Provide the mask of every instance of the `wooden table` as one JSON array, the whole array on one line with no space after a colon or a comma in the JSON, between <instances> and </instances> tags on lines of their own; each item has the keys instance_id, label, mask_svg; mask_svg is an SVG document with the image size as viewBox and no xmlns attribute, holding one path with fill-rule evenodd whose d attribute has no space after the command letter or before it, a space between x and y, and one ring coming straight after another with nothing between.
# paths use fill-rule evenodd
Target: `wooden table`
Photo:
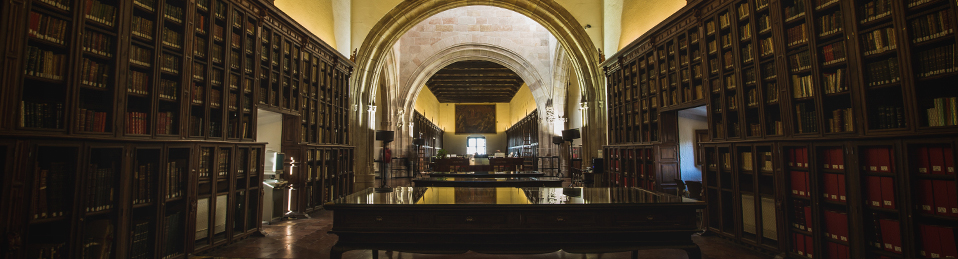
<instances>
[{"instance_id":1,"label":"wooden table","mask_svg":"<svg viewBox=\"0 0 958 259\"><path fill-rule=\"evenodd\" d=\"M545 176L544 173L537 171L505 171L503 172L433 172L428 174L428 176L433 177L457 177L480 178L485 178L508 177L540 177Z\"/></svg>"},{"instance_id":2,"label":"wooden table","mask_svg":"<svg viewBox=\"0 0 958 259\"><path fill-rule=\"evenodd\" d=\"M426 179L417 179L413 180L414 186L419 187L562 187L562 179L554 177L465 177L431 177Z\"/></svg>"},{"instance_id":3,"label":"wooden table","mask_svg":"<svg viewBox=\"0 0 958 259\"><path fill-rule=\"evenodd\" d=\"M480 253L547 253L562 250L572 253L591 253L632 251L633 257L637 257L637 250L666 248L683 249L689 254L689 258L701 258L699 247L691 241L691 235L700 230L697 210L705 209L705 203L672 195L652 192L635 188L507 188L431 187L401 187L387 193L377 193L370 188L327 203L324 207L334 211L334 223L330 233L338 235L338 241L330 250L330 258L339 259L346 250L372 249L375 259L379 250L421 253L464 253L471 250Z\"/></svg>"}]
</instances>

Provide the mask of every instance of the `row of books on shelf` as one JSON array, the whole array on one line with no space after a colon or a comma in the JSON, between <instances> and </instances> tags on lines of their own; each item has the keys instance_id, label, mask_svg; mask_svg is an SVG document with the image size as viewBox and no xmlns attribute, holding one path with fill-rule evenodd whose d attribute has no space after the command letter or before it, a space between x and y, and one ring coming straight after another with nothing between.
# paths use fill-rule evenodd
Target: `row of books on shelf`
<instances>
[{"instance_id":1,"label":"row of books on shelf","mask_svg":"<svg viewBox=\"0 0 958 259\"><path fill-rule=\"evenodd\" d=\"M879 176L864 176L865 187L866 191L865 196L865 203L871 207L892 209L896 209L895 190L895 183L893 177Z\"/></svg>"},{"instance_id":2,"label":"row of books on shelf","mask_svg":"<svg viewBox=\"0 0 958 259\"><path fill-rule=\"evenodd\" d=\"M63 107L63 103L57 102L38 102L25 100L21 102L21 115L19 123L20 127L33 128L41 128L62 129Z\"/></svg>"},{"instance_id":3,"label":"row of books on shelf","mask_svg":"<svg viewBox=\"0 0 958 259\"><path fill-rule=\"evenodd\" d=\"M189 133L192 136L203 136L204 120L204 118L197 116L190 116L188 125ZM202 177L202 172L200 176Z\"/></svg>"},{"instance_id":4,"label":"row of books on shelf","mask_svg":"<svg viewBox=\"0 0 958 259\"><path fill-rule=\"evenodd\" d=\"M743 19L749 16L750 12L749 2L745 2L737 6L736 8L739 19Z\"/></svg>"},{"instance_id":5,"label":"row of books on shelf","mask_svg":"<svg viewBox=\"0 0 958 259\"><path fill-rule=\"evenodd\" d=\"M93 212L111 209L114 207L115 180L115 164L109 167L101 168L96 164L90 164L88 173L86 190L87 194L85 201L85 212Z\"/></svg>"},{"instance_id":6,"label":"row of books on shelf","mask_svg":"<svg viewBox=\"0 0 958 259\"><path fill-rule=\"evenodd\" d=\"M146 18L134 15L132 19L132 25L131 34L143 38L147 40L153 40L153 33L154 21L150 20Z\"/></svg>"},{"instance_id":7,"label":"row of books on shelf","mask_svg":"<svg viewBox=\"0 0 958 259\"><path fill-rule=\"evenodd\" d=\"M822 229L826 237L836 240L847 242L849 241L849 232L848 217L847 213L838 211L824 210L823 215L824 226Z\"/></svg>"},{"instance_id":8,"label":"row of books on shelf","mask_svg":"<svg viewBox=\"0 0 958 259\"><path fill-rule=\"evenodd\" d=\"M863 23L862 24L881 19L890 15L893 9L892 0L874 0L868 2L863 6L861 6L863 14L866 18L859 22Z\"/></svg>"},{"instance_id":9,"label":"row of books on shelf","mask_svg":"<svg viewBox=\"0 0 958 259\"><path fill-rule=\"evenodd\" d=\"M148 95L149 91L148 87L150 79L147 73L131 70L129 74L128 84L127 91L129 93L143 95Z\"/></svg>"},{"instance_id":10,"label":"row of books on shelf","mask_svg":"<svg viewBox=\"0 0 958 259\"><path fill-rule=\"evenodd\" d=\"M71 1L69 0L39 0L39 2L42 2L50 5L65 11L69 11L71 8L70 9Z\"/></svg>"},{"instance_id":11,"label":"row of books on shelf","mask_svg":"<svg viewBox=\"0 0 958 259\"><path fill-rule=\"evenodd\" d=\"M812 209L809 201L803 200L792 200L792 205L791 226L797 229L813 233L815 232L813 226L813 218Z\"/></svg>"},{"instance_id":12,"label":"row of books on shelf","mask_svg":"<svg viewBox=\"0 0 958 259\"><path fill-rule=\"evenodd\" d=\"M803 0L792 1L792 5L786 7L784 10L783 16L786 17L786 21L790 21L804 14L805 12L805 1Z\"/></svg>"},{"instance_id":13,"label":"row of books on shelf","mask_svg":"<svg viewBox=\"0 0 958 259\"><path fill-rule=\"evenodd\" d=\"M77 125L79 131L94 132L105 132L106 130L107 112L101 112L90 109L80 108L77 114Z\"/></svg>"},{"instance_id":14,"label":"row of books on shelf","mask_svg":"<svg viewBox=\"0 0 958 259\"><path fill-rule=\"evenodd\" d=\"M186 187L183 183L186 176L186 169L176 165L176 161L166 163L166 198L169 199L183 197Z\"/></svg>"},{"instance_id":15,"label":"row of books on shelf","mask_svg":"<svg viewBox=\"0 0 958 259\"><path fill-rule=\"evenodd\" d=\"M229 152L226 152L222 151L218 153L218 155L217 176L226 176L228 168L229 168L229 162L228 158L229 156Z\"/></svg>"},{"instance_id":16,"label":"row of books on shelf","mask_svg":"<svg viewBox=\"0 0 958 259\"><path fill-rule=\"evenodd\" d=\"M68 172L66 164L62 162L49 163L49 169L39 169L37 176L37 184L33 195L34 219L39 219L60 217L66 215L69 211L68 204L66 204L67 198L72 196L73 193L63 193L74 188L67 188L72 181L69 177L70 172Z\"/></svg>"},{"instance_id":17,"label":"row of books on shelf","mask_svg":"<svg viewBox=\"0 0 958 259\"><path fill-rule=\"evenodd\" d=\"M792 233L792 242L793 252L806 257L811 258L814 253L814 242L812 236L808 236L803 234L796 233Z\"/></svg>"},{"instance_id":18,"label":"row of books on shelf","mask_svg":"<svg viewBox=\"0 0 958 259\"><path fill-rule=\"evenodd\" d=\"M821 31L819 34L819 36L829 35L840 32L843 30L842 12L838 11L829 14L823 15L819 20Z\"/></svg>"},{"instance_id":19,"label":"row of books on shelf","mask_svg":"<svg viewBox=\"0 0 958 259\"><path fill-rule=\"evenodd\" d=\"M884 147L866 147L859 151L865 159L861 162L863 171L869 172L890 173L895 171L893 152L892 148Z\"/></svg>"},{"instance_id":20,"label":"row of books on shelf","mask_svg":"<svg viewBox=\"0 0 958 259\"><path fill-rule=\"evenodd\" d=\"M111 37L91 30L86 30L82 37L82 45L84 51L107 57L112 57L113 53L113 43Z\"/></svg>"},{"instance_id":21,"label":"row of books on shelf","mask_svg":"<svg viewBox=\"0 0 958 259\"><path fill-rule=\"evenodd\" d=\"M145 48L141 47L137 45L132 45L130 51L130 63L140 66L147 67L152 67L152 56L151 51Z\"/></svg>"},{"instance_id":22,"label":"row of books on shelf","mask_svg":"<svg viewBox=\"0 0 958 259\"><path fill-rule=\"evenodd\" d=\"M811 56L808 51L805 51L789 56L789 63L790 71L796 72L799 71L810 69L812 63Z\"/></svg>"},{"instance_id":23,"label":"row of books on shelf","mask_svg":"<svg viewBox=\"0 0 958 259\"><path fill-rule=\"evenodd\" d=\"M905 128L905 123L903 118L904 114L902 107L890 106L878 106L876 114L877 120L875 120L875 128L883 129Z\"/></svg>"},{"instance_id":24,"label":"row of books on shelf","mask_svg":"<svg viewBox=\"0 0 958 259\"><path fill-rule=\"evenodd\" d=\"M181 33L177 32L166 27L163 27L162 38L163 45L177 50L182 48L183 37Z\"/></svg>"},{"instance_id":25,"label":"row of books on shelf","mask_svg":"<svg viewBox=\"0 0 958 259\"><path fill-rule=\"evenodd\" d=\"M932 146L922 146L917 149L917 156L915 157L917 173L922 174L947 174L951 175L955 174L955 164L953 150L951 147Z\"/></svg>"},{"instance_id":26,"label":"row of books on shelf","mask_svg":"<svg viewBox=\"0 0 958 259\"><path fill-rule=\"evenodd\" d=\"M69 25L67 21L55 18L51 16L31 11L27 30L28 36L60 44L65 44L64 40L69 38L66 35Z\"/></svg>"},{"instance_id":27,"label":"row of books on shelf","mask_svg":"<svg viewBox=\"0 0 958 259\"><path fill-rule=\"evenodd\" d=\"M936 180L920 179L917 184L918 190L917 194L918 198L915 207L925 213L958 218L958 194L953 180Z\"/></svg>"},{"instance_id":28,"label":"row of books on shelf","mask_svg":"<svg viewBox=\"0 0 958 259\"><path fill-rule=\"evenodd\" d=\"M90 59L84 58L81 65L80 73L77 75L82 85L99 88L106 88L109 81L109 77L112 67L108 64L103 64Z\"/></svg>"},{"instance_id":29,"label":"row of books on shelf","mask_svg":"<svg viewBox=\"0 0 958 259\"><path fill-rule=\"evenodd\" d=\"M804 102L796 104L796 111L795 115L796 119L796 128L799 134L806 133L813 133L818 132L818 123L817 114L813 107L813 103Z\"/></svg>"},{"instance_id":30,"label":"row of books on shelf","mask_svg":"<svg viewBox=\"0 0 958 259\"><path fill-rule=\"evenodd\" d=\"M164 53L161 60L161 70L168 73L175 74L180 74L180 58L176 56L170 54Z\"/></svg>"},{"instance_id":31,"label":"row of books on shelf","mask_svg":"<svg viewBox=\"0 0 958 259\"><path fill-rule=\"evenodd\" d=\"M175 134L176 132L174 128L175 122L174 122L177 117L174 112L158 112L157 117L156 134L166 135L171 134Z\"/></svg>"},{"instance_id":32,"label":"row of books on shelf","mask_svg":"<svg viewBox=\"0 0 958 259\"><path fill-rule=\"evenodd\" d=\"M832 110L831 118L829 118L827 122L829 127L829 132L833 133L844 132L852 132L855 130L854 125L854 115L853 108L844 108L842 109L838 109Z\"/></svg>"},{"instance_id":33,"label":"row of books on shelf","mask_svg":"<svg viewBox=\"0 0 958 259\"><path fill-rule=\"evenodd\" d=\"M891 58L884 60L868 63L866 65L866 75L868 86L876 86L886 84L896 83L900 81L900 74L898 62L898 57L892 57Z\"/></svg>"},{"instance_id":34,"label":"row of books on shelf","mask_svg":"<svg viewBox=\"0 0 958 259\"><path fill-rule=\"evenodd\" d=\"M807 33L806 24L803 23L797 26L790 28L786 31L787 35L787 41L789 46L806 43L808 38Z\"/></svg>"},{"instance_id":35,"label":"row of books on shelf","mask_svg":"<svg viewBox=\"0 0 958 259\"><path fill-rule=\"evenodd\" d=\"M207 19L206 16L200 13L196 13L195 16L194 22L195 26L194 28L195 32L199 33L200 34L206 34L207 23Z\"/></svg>"},{"instance_id":36,"label":"row of books on shelf","mask_svg":"<svg viewBox=\"0 0 958 259\"><path fill-rule=\"evenodd\" d=\"M932 13L911 21L911 23L913 34L913 41L917 43L940 37L946 35L951 34L953 31L952 19L953 19L949 9L945 9L937 12Z\"/></svg>"},{"instance_id":37,"label":"row of books on shelf","mask_svg":"<svg viewBox=\"0 0 958 259\"><path fill-rule=\"evenodd\" d=\"M922 241L920 246L918 247L920 255L926 258L958 258L958 246L955 229L953 226L943 226L919 224L918 227L918 238Z\"/></svg>"},{"instance_id":38,"label":"row of books on shelf","mask_svg":"<svg viewBox=\"0 0 958 259\"><path fill-rule=\"evenodd\" d=\"M826 94L840 93L845 92L849 90L846 84L845 79L846 73L845 69L838 69L833 72L827 73L822 73L822 79L824 90Z\"/></svg>"},{"instance_id":39,"label":"row of books on shelf","mask_svg":"<svg viewBox=\"0 0 958 259\"><path fill-rule=\"evenodd\" d=\"M871 55L893 50L897 48L895 32L895 27L880 28L870 32L861 33L863 38L864 55Z\"/></svg>"},{"instance_id":40,"label":"row of books on shelf","mask_svg":"<svg viewBox=\"0 0 958 259\"><path fill-rule=\"evenodd\" d=\"M25 75L54 80L62 80L65 72L62 68L67 58L66 55L56 54L54 51L44 50L38 47L32 46L27 46L27 62L25 68Z\"/></svg>"},{"instance_id":41,"label":"row of books on shelf","mask_svg":"<svg viewBox=\"0 0 958 259\"><path fill-rule=\"evenodd\" d=\"M921 77L928 77L946 73L951 73L956 71L955 56L955 44L951 44L942 46L918 52L917 55L917 74Z\"/></svg>"},{"instance_id":42,"label":"row of books on shelf","mask_svg":"<svg viewBox=\"0 0 958 259\"><path fill-rule=\"evenodd\" d=\"M872 226L874 228L871 232L872 236L869 243L878 249L881 249L890 252L900 254L902 253L902 239L900 225L900 221L894 219L882 218L877 212L872 214L873 219Z\"/></svg>"},{"instance_id":43,"label":"row of books on shelf","mask_svg":"<svg viewBox=\"0 0 958 259\"><path fill-rule=\"evenodd\" d=\"M134 223L131 240L132 244L130 248L130 259L143 259L152 258L151 252L154 245L151 241L152 229L152 222L148 220L136 220Z\"/></svg>"},{"instance_id":44,"label":"row of books on shelf","mask_svg":"<svg viewBox=\"0 0 958 259\"><path fill-rule=\"evenodd\" d=\"M152 191L155 190L153 177L155 174L156 165L148 162L136 166L133 175L133 183L131 191L133 202L135 204L149 203L153 201Z\"/></svg>"},{"instance_id":45,"label":"row of books on shelf","mask_svg":"<svg viewBox=\"0 0 958 259\"><path fill-rule=\"evenodd\" d=\"M810 173L806 171L789 171L791 194L804 197L811 197L811 180L809 176Z\"/></svg>"},{"instance_id":46,"label":"row of books on shelf","mask_svg":"<svg viewBox=\"0 0 958 259\"><path fill-rule=\"evenodd\" d=\"M957 110L958 104L955 97L940 97L932 100L934 107L928 109L928 126L931 127L953 126L958 125L958 108Z\"/></svg>"},{"instance_id":47,"label":"row of books on shelf","mask_svg":"<svg viewBox=\"0 0 958 259\"><path fill-rule=\"evenodd\" d=\"M822 192L823 197L827 200L838 202L845 202L847 199L846 182L846 178L844 174L827 173L823 173L822 175L824 179L822 181L824 189ZM808 181L809 179L806 178L802 180Z\"/></svg>"},{"instance_id":48,"label":"row of books on shelf","mask_svg":"<svg viewBox=\"0 0 958 259\"><path fill-rule=\"evenodd\" d=\"M178 100L179 92L179 82L174 81L165 79L161 79L159 87L159 96L166 99L173 100Z\"/></svg>"},{"instance_id":49,"label":"row of books on shelf","mask_svg":"<svg viewBox=\"0 0 958 259\"><path fill-rule=\"evenodd\" d=\"M163 256L162 259L169 259L181 255L183 250L183 233L186 228L183 223L183 211L176 211L175 213L165 216L164 221L165 223L163 228L164 238Z\"/></svg>"},{"instance_id":50,"label":"row of books on shelf","mask_svg":"<svg viewBox=\"0 0 958 259\"><path fill-rule=\"evenodd\" d=\"M798 75L792 75L793 98L804 98L811 97L815 96L815 86L812 79L812 75L806 75L802 76Z\"/></svg>"},{"instance_id":51,"label":"row of books on shelf","mask_svg":"<svg viewBox=\"0 0 958 259\"><path fill-rule=\"evenodd\" d=\"M143 112L127 112L126 121L126 132L129 134L148 134L148 114Z\"/></svg>"},{"instance_id":52,"label":"row of books on shelf","mask_svg":"<svg viewBox=\"0 0 958 259\"><path fill-rule=\"evenodd\" d=\"M183 23L183 19L184 15L183 8L166 3L165 9L164 12L164 17L172 21L179 23Z\"/></svg>"},{"instance_id":53,"label":"row of books on shelf","mask_svg":"<svg viewBox=\"0 0 958 259\"><path fill-rule=\"evenodd\" d=\"M838 41L840 42L833 43L822 47L822 53L824 65L828 65L844 61L846 58L846 54L844 48L844 41Z\"/></svg>"},{"instance_id":54,"label":"row of books on shelf","mask_svg":"<svg viewBox=\"0 0 958 259\"><path fill-rule=\"evenodd\" d=\"M116 11L114 6L95 0L85 0L85 17L89 19L105 25L111 27L114 25L114 21L116 16Z\"/></svg>"},{"instance_id":55,"label":"row of books on shelf","mask_svg":"<svg viewBox=\"0 0 958 259\"><path fill-rule=\"evenodd\" d=\"M808 152L807 148L790 148L786 153L786 158L788 162L787 166L790 167L809 168L808 159Z\"/></svg>"}]
</instances>

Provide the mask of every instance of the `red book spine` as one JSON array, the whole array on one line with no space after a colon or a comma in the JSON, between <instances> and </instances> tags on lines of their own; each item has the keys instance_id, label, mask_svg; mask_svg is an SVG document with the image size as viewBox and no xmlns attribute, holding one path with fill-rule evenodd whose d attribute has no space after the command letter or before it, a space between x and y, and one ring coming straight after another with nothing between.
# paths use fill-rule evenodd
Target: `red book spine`
<instances>
[{"instance_id":1,"label":"red book spine","mask_svg":"<svg viewBox=\"0 0 958 259\"><path fill-rule=\"evenodd\" d=\"M838 201L838 175L829 173L825 173L825 187L824 197L828 200Z\"/></svg>"},{"instance_id":2,"label":"red book spine","mask_svg":"<svg viewBox=\"0 0 958 259\"><path fill-rule=\"evenodd\" d=\"M955 164L954 160L955 158L953 154L953 148L949 147L943 149L944 163L946 168L945 169L946 174L954 174L955 172Z\"/></svg>"},{"instance_id":3,"label":"red book spine","mask_svg":"<svg viewBox=\"0 0 958 259\"><path fill-rule=\"evenodd\" d=\"M869 205L875 207L881 207L882 194L881 189L881 181L879 177L873 176L866 176L866 179L868 194L866 202Z\"/></svg>"},{"instance_id":4,"label":"red book spine","mask_svg":"<svg viewBox=\"0 0 958 259\"><path fill-rule=\"evenodd\" d=\"M934 214L936 210L935 207L935 192L933 182L932 180L919 180L920 191L921 191L919 198L919 203L916 207L921 211L925 213Z\"/></svg>"},{"instance_id":5,"label":"red book spine","mask_svg":"<svg viewBox=\"0 0 958 259\"><path fill-rule=\"evenodd\" d=\"M945 165L944 160L944 153L942 147L928 147L928 158L927 167L929 168L928 173L935 174L945 174L944 169Z\"/></svg>"},{"instance_id":6,"label":"red book spine","mask_svg":"<svg viewBox=\"0 0 958 259\"><path fill-rule=\"evenodd\" d=\"M835 215L834 217L835 212L830 211L826 210L823 216L825 222L825 226L824 231L826 237L838 240L837 230L838 231L836 222L835 221ZM831 244L828 241L827 243Z\"/></svg>"},{"instance_id":7,"label":"red book spine","mask_svg":"<svg viewBox=\"0 0 958 259\"><path fill-rule=\"evenodd\" d=\"M893 178L889 177L881 177L881 187L882 207L893 209L897 208L896 207L895 196L895 190Z\"/></svg>"},{"instance_id":8,"label":"red book spine","mask_svg":"<svg viewBox=\"0 0 958 259\"><path fill-rule=\"evenodd\" d=\"M953 184L951 181L939 180L932 180L933 190L933 196L935 197L933 201L934 205L933 209L935 212L935 214L942 215L949 215L949 207L948 209L950 203L948 195L948 187Z\"/></svg>"},{"instance_id":9,"label":"red book spine","mask_svg":"<svg viewBox=\"0 0 958 259\"><path fill-rule=\"evenodd\" d=\"M799 193L802 188L801 189L802 178L801 180L802 174L802 173L798 171L792 171L791 173L790 171L791 180L791 184L792 194L795 195L801 195Z\"/></svg>"},{"instance_id":10,"label":"red book spine","mask_svg":"<svg viewBox=\"0 0 958 259\"><path fill-rule=\"evenodd\" d=\"M796 252L800 255L806 256L805 236L800 234L795 234L795 240Z\"/></svg>"},{"instance_id":11,"label":"red book spine","mask_svg":"<svg viewBox=\"0 0 958 259\"><path fill-rule=\"evenodd\" d=\"M806 250L805 252L807 257L812 258L814 254L814 246L813 237L811 236L804 236L805 238L805 242Z\"/></svg>"},{"instance_id":12,"label":"red book spine","mask_svg":"<svg viewBox=\"0 0 958 259\"><path fill-rule=\"evenodd\" d=\"M958 217L958 191L955 186L953 182L949 181L946 187L947 193L945 197L948 197L949 211L948 215L954 217Z\"/></svg>"},{"instance_id":13,"label":"red book spine","mask_svg":"<svg viewBox=\"0 0 958 259\"><path fill-rule=\"evenodd\" d=\"M924 174L930 173L929 166L930 155L929 154L929 147L920 147L917 151L917 156L916 160L917 168L917 172Z\"/></svg>"},{"instance_id":14,"label":"red book spine","mask_svg":"<svg viewBox=\"0 0 958 259\"><path fill-rule=\"evenodd\" d=\"M845 175L837 175L838 184L839 200L843 202L847 200L846 195L847 197L846 188Z\"/></svg>"},{"instance_id":15,"label":"red book spine","mask_svg":"<svg viewBox=\"0 0 958 259\"><path fill-rule=\"evenodd\" d=\"M957 248L955 232L953 227L938 227L941 247L942 253L942 257L947 258L958 258L958 248Z\"/></svg>"},{"instance_id":16,"label":"red book spine","mask_svg":"<svg viewBox=\"0 0 958 259\"><path fill-rule=\"evenodd\" d=\"M805 217L806 231L811 232L813 232L813 215L810 206L805 206L804 209Z\"/></svg>"},{"instance_id":17,"label":"red book spine","mask_svg":"<svg viewBox=\"0 0 958 259\"><path fill-rule=\"evenodd\" d=\"M920 253L923 257L928 258L940 258L942 251L939 234L939 227L935 226L927 225L919 225L919 235L921 239L921 248Z\"/></svg>"}]
</instances>

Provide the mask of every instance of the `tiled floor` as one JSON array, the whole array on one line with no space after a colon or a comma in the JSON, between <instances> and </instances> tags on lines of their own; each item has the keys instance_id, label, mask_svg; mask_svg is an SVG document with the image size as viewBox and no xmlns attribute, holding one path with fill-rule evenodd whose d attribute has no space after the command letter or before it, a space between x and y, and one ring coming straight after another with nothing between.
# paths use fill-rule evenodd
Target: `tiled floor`
<instances>
[{"instance_id":1,"label":"tiled floor","mask_svg":"<svg viewBox=\"0 0 958 259\"><path fill-rule=\"evenodd\" d=\"M236 243L215 250L202 255L199 258L328 258L329 249L337 242L337 236L326 233L332 228L332 211L320 211L312 214L311 218L274 222L270 225L263 225L264 237L251 237ZM380 258L434 259L455 258L520 258L551 259L556 258L607 259L630 258L630 253L573 254L560 251L546 254L530 255L495 255L472 253L452 255L418 254L383 251L379 251ZM726 240L712 236L693 236L693 240L701 247L703 258L724 258L747 259L772 258L772 256L760 254ZM684 251L671 249L641 250L638 258L687 258ZM342 258L349 259L361 259L372 258L372 251L368 250L348 251ZM398 179L391 181L390 186L409 186L409 179Z\"/></svg>"}]
</instances>

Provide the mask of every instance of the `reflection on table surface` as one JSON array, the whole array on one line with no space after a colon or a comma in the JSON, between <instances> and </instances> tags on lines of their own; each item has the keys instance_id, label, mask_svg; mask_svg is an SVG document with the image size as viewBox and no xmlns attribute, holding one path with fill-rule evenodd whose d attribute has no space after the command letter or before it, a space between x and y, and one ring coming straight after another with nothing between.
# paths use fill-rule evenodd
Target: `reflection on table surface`
<instances>
[{"instance_id":1,"label":"reflection on table surface","mask_svg":"<svg viewBox=\"0 0 958 259\"><path fill-rule=\"evenodd\" d=\"M432 172L428 174L433 175L517 175L538 174L542 174L542 172L536 171L476 171L474 172Z\"/></svg>"},{"instance_id":2,"label":"reflection on table surface","mask_svg":"<svg viewBox=\"0 0 958 259\"><path fill-rule=\"evenodd\" d=\"M423 181L431 181L454 182L502 182L525 181L562 181L562 179L555 177L507 177L509 176L490 178L485 178L462 176L458 176L456 177L433 177L426 179L419 179L413 180L414 182Z\"/></svg>"},{"instance_id":3,"label":"reflection on table surface","mask_svg":"<svg viewBox=\"0 0 958 259\"><path fill-rule=\"evenodd\" d=\"M456 204L515 205L560 204L656 204L699 203L702 202L669 194L653 192L637 188L600 188L578 187L563 188L553 187L526 187L522 188L510 187L396 187L392 192L384 193L377 193L371 188L366 189L328 203L326 205L423 205Z\"/></svg>"}]
</instances>

